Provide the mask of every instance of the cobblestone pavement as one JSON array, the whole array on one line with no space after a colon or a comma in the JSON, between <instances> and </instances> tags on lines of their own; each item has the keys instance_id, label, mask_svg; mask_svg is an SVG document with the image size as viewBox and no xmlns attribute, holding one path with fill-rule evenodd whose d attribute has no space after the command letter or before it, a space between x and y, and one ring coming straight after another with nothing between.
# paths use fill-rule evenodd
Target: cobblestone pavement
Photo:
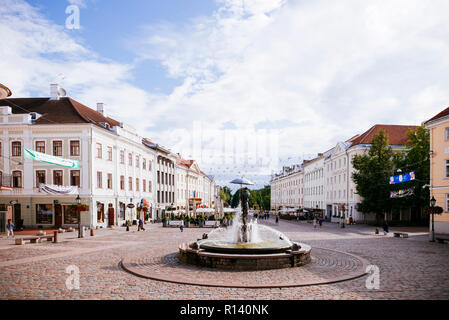
<instances>
[{"instance_id":1,"label":"cobblestone pavement","mask_svg":"<svg viewBox=\"0 0 449 320\"><path fill-rule=\"evenodd\" d=\"M361 226L348 226L344 229L338 228L336 224L324 224L322 229L313 229L312 224L285 221L281 220L277 226L272 220L265 223L282 231L292 240L315 246L349 253L363 258L380 268L380 289L366 289L367 276L339 283L302 287L252 289L196 286L165 282L137 277L123 270L119 263L124 257L146 253L157 256L159 252L171 247L176 248L180 243L197 239L210 229L194 229L185 228L183 233L175 228L164 228L159 224L146 225L146 232L137 232L134 226L129 233L123 228L96 231L95 236L77 240L75 232L63 234L61 243L55 244L46 242L21 246L14 245L12 239L0 238L0 299L423 299L449 299L449 245L428 242L428 233L417 231L409 231L409 238L395 238L390 235L375 235L373 227ZM67 290L66 280L69 275L65 269L73 264L80 269L80 289ZM234 272L220 272L220 276L231 281ZM282 276L282 269L270 275L273 281ZM192 273L191 277L201 277L201 273Z\"/></svg>"}]
</instances>

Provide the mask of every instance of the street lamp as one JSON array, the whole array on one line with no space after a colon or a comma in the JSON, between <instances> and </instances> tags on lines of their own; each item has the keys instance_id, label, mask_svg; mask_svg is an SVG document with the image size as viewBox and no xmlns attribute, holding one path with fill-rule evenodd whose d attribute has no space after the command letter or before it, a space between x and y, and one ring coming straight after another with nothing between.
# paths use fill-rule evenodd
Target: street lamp
<instances>
[{"instance_id":1,"label":"street lamp","mask_svg":"<svg viewBox=\"0 0 449 320\"><path fill-rule=\"evenodd\" d=\"M434 210L436 202L436 200L433 195L430 201L431 208L432 220L431 241L430 239L431 242L435 242L435 238L434 223Z\"/></svg>"},{"instance_id":2,"label":"street lamp","mask_svg":"<svg viewBox=\"0 0 449 320\"><path fill-rule=\"evenodd\" d=\"M78 238L81 238L81 218L80 209L81 199L79 193L76 198L77 207L78 217Z\"/></svg>"}]
</instances>

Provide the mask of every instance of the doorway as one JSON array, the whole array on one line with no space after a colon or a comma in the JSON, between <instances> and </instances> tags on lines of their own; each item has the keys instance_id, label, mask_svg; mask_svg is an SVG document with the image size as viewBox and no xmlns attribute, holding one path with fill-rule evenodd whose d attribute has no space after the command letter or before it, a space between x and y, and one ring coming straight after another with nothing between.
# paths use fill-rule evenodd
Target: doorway
<instances>
[{"instance_id":1,"label":"doorway","mask_svg":"<svg viewBox=\"0 0 449 320\"><path fill-rule=\"evenodd\" d=\"M56 204L55 207L55 227L61 227L62 225L62 205L60 204Z\"/></svg>"}]
</instances>

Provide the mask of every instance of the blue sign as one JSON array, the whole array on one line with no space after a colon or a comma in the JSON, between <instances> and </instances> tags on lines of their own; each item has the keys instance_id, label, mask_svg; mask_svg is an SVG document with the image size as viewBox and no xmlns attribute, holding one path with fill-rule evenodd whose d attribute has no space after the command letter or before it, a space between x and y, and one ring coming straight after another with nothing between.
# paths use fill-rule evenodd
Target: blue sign
<instances>
[{"instance_id":1,"label":"blue sign","mask_svg":"<svg viewBox=\"0 0 449 320\"><path fill-rule=\"evenodd\" d=\"M411 173L402 174L404 175L394 176L390 177L390 184L394 184L406 182L410 181L415 180L415 172L409 172Z\"/></svg>"}]
</instances>

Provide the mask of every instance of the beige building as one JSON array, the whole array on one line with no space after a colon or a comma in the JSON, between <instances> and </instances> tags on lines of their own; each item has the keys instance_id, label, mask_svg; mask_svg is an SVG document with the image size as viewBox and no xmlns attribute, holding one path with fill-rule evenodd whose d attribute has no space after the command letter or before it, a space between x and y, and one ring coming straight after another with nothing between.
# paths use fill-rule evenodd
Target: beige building
<instances>
[{"instance_id":1,"label":"beige building","mask_svg":"<svg viewBox=\"0 0 449 320\"><path fill-rule=\"evenodd\" d=\"M449 108L447 108L429 120L424 123L425 127L430 131L430 148L431 152L430 165L430 197L434 197L436 200L436 205L442 207L444 211L441 215L435 215L435 234L449 234Z\"/></svg>"}]
</instances>

